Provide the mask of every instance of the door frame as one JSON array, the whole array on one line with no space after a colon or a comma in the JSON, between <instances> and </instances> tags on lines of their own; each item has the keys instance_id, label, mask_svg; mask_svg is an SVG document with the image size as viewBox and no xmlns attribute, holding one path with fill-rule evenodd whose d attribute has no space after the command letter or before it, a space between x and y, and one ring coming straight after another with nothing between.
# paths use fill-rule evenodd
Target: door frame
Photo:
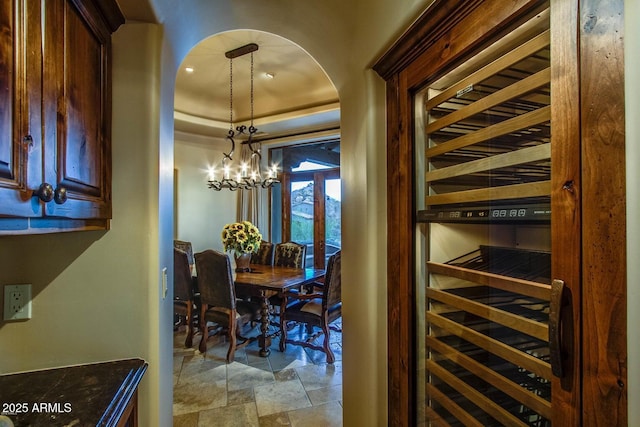
<instances>
[{"instance_id":1,"label":"door frame","mask_svg":"<svg viewBox=\"0 0 640 427\"><path fill-rule=\"evenodd\" d=\"M313 234L314 254L314 263L313 268L322 269L326 268L325 261L325 243L326 223L324 214L326 197L325 186L325 180L330 179L340 179L340 168L332 168L328 169L321 169L313 171L295 172L286 172L282 174L282 240L287 241L291 241L291 183L301 181L313 181L314 187L314 230ZM317 215L318 212L323 212L322 216Z\"/></svg>"}]
</instances>

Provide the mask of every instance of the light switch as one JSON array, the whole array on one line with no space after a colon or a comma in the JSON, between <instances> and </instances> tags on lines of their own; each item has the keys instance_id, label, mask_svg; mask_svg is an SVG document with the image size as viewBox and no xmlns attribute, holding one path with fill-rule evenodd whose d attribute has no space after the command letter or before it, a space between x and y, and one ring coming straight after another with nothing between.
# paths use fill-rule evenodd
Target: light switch
<instances>
[{"instance_id":1,"label":"light switch","mask_svg":"<svg viewBox=\"0 0 640 427\"><path fill-rule=\"evenodd\" d=\"M168 291L167 276L167 267L164 267L162 270L162 298L165 299Z\"/></svg>"}]
</instances>

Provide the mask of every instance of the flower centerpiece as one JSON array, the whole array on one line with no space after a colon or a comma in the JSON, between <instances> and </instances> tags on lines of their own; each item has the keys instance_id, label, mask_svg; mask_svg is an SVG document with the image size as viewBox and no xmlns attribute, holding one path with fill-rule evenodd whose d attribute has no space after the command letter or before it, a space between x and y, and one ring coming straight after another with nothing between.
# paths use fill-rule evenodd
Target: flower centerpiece
<instances>
[{"instance_id":1,"label":"flower centerpiece","mask_svg":"<svg viewBox=\"0 0 640 427\"><path fill-rule=\"evenodd\" d=\"M249 265L251 257L251 253L258 252L262 240L262 236L258 228L249 221L244 221L224 225L221 236L223 245L225 252L233 251L236 262L236 272L250 271Z\"/></svg>"}]
</instances>

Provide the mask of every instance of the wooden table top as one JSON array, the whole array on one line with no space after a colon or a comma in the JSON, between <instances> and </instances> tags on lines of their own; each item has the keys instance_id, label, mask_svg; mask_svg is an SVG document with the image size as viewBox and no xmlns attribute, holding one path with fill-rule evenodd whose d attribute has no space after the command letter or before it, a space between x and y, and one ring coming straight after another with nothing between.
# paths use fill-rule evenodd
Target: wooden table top
<instances>
[{"instance_id":1,"label":"wooden table top","mask_svg":"<svg viewBox=\"0 0 640 427\"><path fill-rule=\"evenodd\" d=\"M286 267L252 264L250 272L238 272L235 281L236 287L251 287L280 292L284 292L288 289L296 287L316 281L325 275L325 270L309 268L301 269Z\"/></svg>"}]
</instances>

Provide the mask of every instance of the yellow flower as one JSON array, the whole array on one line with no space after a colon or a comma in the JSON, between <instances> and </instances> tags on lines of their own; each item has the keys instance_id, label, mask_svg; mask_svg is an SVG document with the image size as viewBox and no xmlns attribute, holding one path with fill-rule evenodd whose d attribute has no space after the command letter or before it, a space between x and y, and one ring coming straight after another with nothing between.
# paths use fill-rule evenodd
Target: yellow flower
<instances>
[{"instance_id":1,"label":"yellow flower","mask_svg":"<svg viewBox=\"0 0 640 427\"><path fill-rule=\"evenodd\" d=\"M236 223L226 224L223 229L221 235L223 246L225 251L233 250L237 254L257 252L260 246L262 240L262 236L258 228L248 221L244 221Z\"/></svg>"}]
</instances>

